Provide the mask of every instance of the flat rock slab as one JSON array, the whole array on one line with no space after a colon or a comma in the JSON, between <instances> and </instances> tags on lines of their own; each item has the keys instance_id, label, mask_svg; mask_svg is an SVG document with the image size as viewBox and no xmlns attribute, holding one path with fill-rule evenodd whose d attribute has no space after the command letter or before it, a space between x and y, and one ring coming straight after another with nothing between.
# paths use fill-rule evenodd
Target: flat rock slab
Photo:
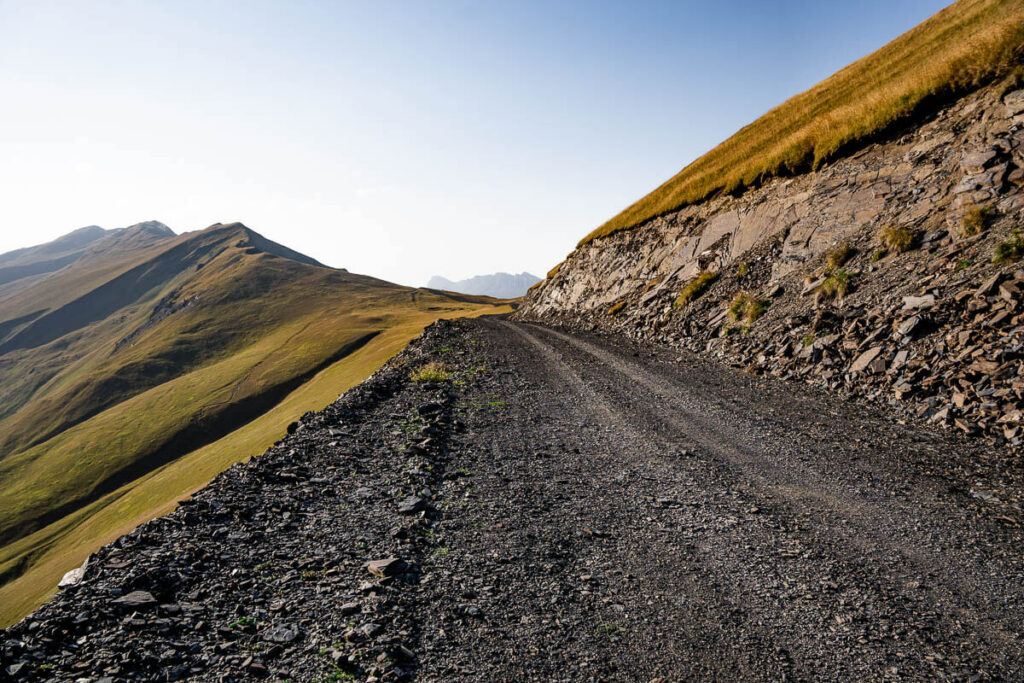
<instances>
[{"instance_id":1,"label":"flat rock slab","mask_svg":"<svg viewBox=\"0 0 1024 683\"><path fill-rule=\"evenodd\" d=\"M418 496L410 496L399 502L398 509L399 513L404 514L414 514L425 510L427 506L427 500Z\"/></svg>"},{"instance_id":2,"label":"flat rock slab","mask_svg":"<svg viewBox=\"0 0 1024 683\"><path fill-rule=\"evenodd\" d=\"M263 632L260 636L262 640L273 643L284 644L292 643L301 637L301 630L297 627L285 625L277 625Z\"/></svg>"},{"instance_id":3,"label":"flat rock slab","mask_svg":"<svg viewBox=\"0 0 1024 683\"><path fill-rule=\"evenodd\" d=\"M366 570L373 575L380 577L389 577L398 575L404 572L407 568L407 563L400 559L392 557L384 559L371 561L366 564Z\"/></svg>"},{"instance_id":4,"label":"flat rock slab","mask_svg":"<svg viewBox=\"0 0 1024 683\"><path fill-rule=\"evenodd\" d=\"M147 608L155 606L158 602L150 592L138 590L140 591L134 591L112 601L115 604L125 608L134 609Z\"/></svg>"}]
</instances>

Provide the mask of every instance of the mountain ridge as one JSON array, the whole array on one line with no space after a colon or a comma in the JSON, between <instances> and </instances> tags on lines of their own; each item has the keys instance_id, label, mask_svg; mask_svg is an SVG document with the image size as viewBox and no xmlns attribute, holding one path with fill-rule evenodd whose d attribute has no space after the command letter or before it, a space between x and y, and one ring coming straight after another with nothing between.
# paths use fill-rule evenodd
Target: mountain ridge
<instances>
[{"instance_id":1,"label":"mountain ridge","mask_svg":"<svg viewBox=\"0 0 1024 683\"><path fill-rule=\"evenodd\" d=\"M523 296L530 287L540 281L539 277L525 271L518 274L513 274L501 272L485 275L480 275L457 281L452 281L436 275L431 278L426 286L431 289L475 295L484 295L504 299L511 299Z\"/></svg>"},{"instance_id":2,"label":"mountain ridge","mask_svg":"<svg viewBox=\"0 0 1024 683\"><path fill-rule=\"evenodd\" d=\"M161 223L149 222L114 231L87 231L88 243L62 268L0 287L0 446L0 596L23 609L51 589L58 558L91 548L122 519L104 512L114 500L145 490L134 511L141 518L203 482L196 469L179 466L191 453L206 452L224 466L247 454L228 445L241 439L263 448L283 422L328 402L332 389L322 378L343 375L346 383L363 378L425 325L438 318L509 310L492 299L453 296L415 289L325 266L316 260L266 238L241 223L214 224L205 229L175 235ZM153 491L146 483L162 470L175 474L172 484Z\"/></svg>"}]
</instances>

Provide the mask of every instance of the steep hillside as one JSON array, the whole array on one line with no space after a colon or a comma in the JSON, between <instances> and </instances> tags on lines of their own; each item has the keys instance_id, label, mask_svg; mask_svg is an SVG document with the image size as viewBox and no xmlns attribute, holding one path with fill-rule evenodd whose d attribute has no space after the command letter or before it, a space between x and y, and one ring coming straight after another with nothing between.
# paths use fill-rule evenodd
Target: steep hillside
<instances>
[{"instance_id":1,"label":"steep hillside","mask_svg":"<svg viewBox=\"0 0 1024 683\"><path fill-rule=\"evenodd\" d=\"M771 179L736 195L720 195L583 243L526 296L520 316L579 327L608 329L717 357L753 372L777 375L882 403L896 414L986 436L1012 450L1024 449L1024 377L1021 373L1024 275L1016 270L1024 251L1024 85L1018 72L978 89L890 133L800 176ZM980 4L960 3L952 7L959 12Z\"/></svg>"},{"instance_id":2,"label":"steep hillside","mask_svg":"<svg viewBox=\"0 0 1024 683\"><path fill-rule=\"evenodd\" d=\"M440 276L433 276L427 284L428 288L474 295L483 295L503 299L511 299L523 296L530 287L539 282L539 278L527 272L512 274L501 272L488 275L482 275L458 281L452 281Z\"/></svg>"},{"instance_id":3,"label":"steep hillside","mask_svg":"<svg viewBox=\"0 0 1024 683\"><path fill-rule=\"evenodd\" d=\"M329 387L316 382L324 373L345 374L347 384L362 379L426 324L439 317L505 310L486 301L449 297L320 266L316 261L266 239L240 224L216 225L202 231L176 236L150 223L96 238L73 262L0 300L0 481L0 578L5 583L20 578L23 588L1 617L14 618L52 589L63 563L96 547L105 534L131 520L136 523L201 484L220 469L265 447L289 421L332 400L345 385ZM135 501L130 509L98 521L108 505L121 505L159 471L165 484ZM217 444L210 463L180 463ZM34 574L49 554L62 559L47 572ZM256 450L233 450L234 441Z\"/></svg>"},{"instance_id":4,"label":"steep hillside","mask_svg":"<svg viewBox=\"0 0 1024 683\"><path fill-rule=\"evenodd\" d=\"M783 103L741 130L587 236L580 244L622 230L637 227L652 219L722 193L735 193L774 177L784 177L810 170L839 157L946 101L1004 75L1024 58L1024 6L1017 0L960 0L879 50L845 68L809 90Z\"/></svg>"}]
</instances>

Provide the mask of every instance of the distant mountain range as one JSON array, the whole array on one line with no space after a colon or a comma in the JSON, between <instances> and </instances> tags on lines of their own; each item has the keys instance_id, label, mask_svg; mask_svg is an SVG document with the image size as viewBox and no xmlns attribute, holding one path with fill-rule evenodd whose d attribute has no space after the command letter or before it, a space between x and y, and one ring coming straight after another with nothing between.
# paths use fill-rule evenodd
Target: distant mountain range
<instances>
[{"instance_id":1,"label":"distant mountain range","mask_svg":"<svg viewBox=\"0 0 1024 683\"><path fill-rule=\"evenodd\" d=\"M365 378L436 318L510 310L490 300L411 288L323 266L313 259L267 239L238 222L177 235L162 223L152 221L121 229L82 228L46 244L0 254L0 627L24 614L54 589L62 573L77 565L94 549L155 515L232 464L264 451L302 413L326 406L344 390Z\"/></svg>"},{"instance_id":2,"label":"distant mountain range","mask_svg":"<svg viewBox=\"0 0 1024 683\"><path fill-rule=\"evenodd\" d=\"M538 282L542 279L525 271L517 275L501 272L488 275L482 275L459 281L452 281L440 276L433 276L428 283L426 288L476 295L483 295L503 299L517 298L523 296L531 286Z\"/></svg>"}]
</instances>

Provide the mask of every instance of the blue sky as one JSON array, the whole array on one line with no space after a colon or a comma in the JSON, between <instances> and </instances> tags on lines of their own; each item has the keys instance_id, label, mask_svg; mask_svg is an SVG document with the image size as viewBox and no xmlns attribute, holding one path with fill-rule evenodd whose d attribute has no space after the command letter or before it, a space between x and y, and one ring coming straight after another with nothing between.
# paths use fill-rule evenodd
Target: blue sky
<instances>
[{"instance_id":1,"label":"blue sky","mask_svg":"<svg viewBox=\"0 0 1024 683\"><path fill-rule=\"evenodd\" d=\"M182 232L236 219L327 264L419 286L435 273L454 279L501 270L544 274L585 234L766 110L899 35L948 4L927 0L654 2L313 2L191 2L0 0L0 251L36 244L90 223L112 228L155 218Z\"/></svg>"}]
</instances>

